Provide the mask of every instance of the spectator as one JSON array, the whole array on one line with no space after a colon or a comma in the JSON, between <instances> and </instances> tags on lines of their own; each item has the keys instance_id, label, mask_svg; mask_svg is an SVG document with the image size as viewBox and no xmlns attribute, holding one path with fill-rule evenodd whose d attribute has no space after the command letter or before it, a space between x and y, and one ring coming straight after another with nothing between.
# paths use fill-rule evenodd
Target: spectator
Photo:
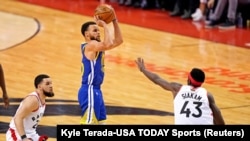
<instances>
[{"instance_id":1,"label":"spectator","mask_svg":"<svg viewBox=\"0 0 250 141\"><path fill-rule=\"evenodd\" d=\"M199 8L196 9L195 14L194 12L191 16L193 19L193 21L200 21L205 18L204 17L204 16L207 6L206 7L207 0L200 0Z\"/></svg>"},{"instance_id":2,"label":"spectator","mask_svg":"<svg viewBox=\"0 0 250 141\"><path fill-rule=\"evenodd\" d=\"M250 0L218 0L218 2L215 8L215 10L213 14L211 15L210 19L210 23L205 26L208 28L212 28L218 25L219 25L219 29L235 29L236 27L236 16L238 5L239 4L246 4L250 3ZM226 13L227 16L225 21L221 24L220 23L221 17L225 9L226 5L228 5ZM209 0L208 7L209 7L213 6L213 2L214 0ZM210 3L209 3L210 1L212 2Z\"/></svg>"},{"instance_id":3,"label":"spectator","mask_svg":"<svg viewBox=\"0 0 250 141\"><path fill-rule=\"evenodd\" d=\"M174 9L170 14L170 16L177 16L181 15L182 20L183 19L186 19L191 18L191 14L198 8L199 4L199 0L176 0L175 7L174 5Z\"/></svg>"},{"instance_id":4,"label":"spectator","mask_svg":"<svg viewBox=\"0 0 250 141\"><path fill-rule=\"evenodd\" d=\"M160 8L160 4L159 6L160 0L119 0L119 5L132 6L136 8L149 9L156 8Z\"/></svg>"}]
</instances>

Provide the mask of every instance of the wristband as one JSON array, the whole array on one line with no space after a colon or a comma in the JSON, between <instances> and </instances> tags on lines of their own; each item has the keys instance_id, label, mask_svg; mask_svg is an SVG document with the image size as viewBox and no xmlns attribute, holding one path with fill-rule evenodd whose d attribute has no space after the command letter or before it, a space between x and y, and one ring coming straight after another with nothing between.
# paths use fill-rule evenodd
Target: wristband
<instances>
[{"instance_id":1,"label":"wristband","mask_svg":"<svg viewBox=\"0 0 250 141\"><path fill-rule=\"evenodd\" d=\"M26 134L25 134L21 136L22 141L23 139L27 138Z\"/></svg>"}]
</instances>

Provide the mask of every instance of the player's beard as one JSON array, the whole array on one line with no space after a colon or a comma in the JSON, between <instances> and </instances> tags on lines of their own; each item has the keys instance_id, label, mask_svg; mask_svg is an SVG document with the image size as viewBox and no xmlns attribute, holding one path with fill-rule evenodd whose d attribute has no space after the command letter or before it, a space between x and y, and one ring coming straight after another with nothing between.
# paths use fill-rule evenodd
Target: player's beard
<instances>
[{"instance_id":1,"label":"player's beard","mask_svg":"<svg viewBox=\"0 0 250 141\"><path fill-rule=\"evenodd\" d=\"M93 35L91 38L90 36L90 40L95 40L99 42L102 41L100 39L96 37L96 39Z\"/></svg>"},{"instance_id":2,"label":"player's beard","mask_svg":"<svg viewBox=\"0 0 250 141\"><path fill-rule=\"evenodd\" d=\"M44 95L48 97L53 97L54 96L54 92L46 92L44 89L43 91Z\"/></svg>"}]
</instances>

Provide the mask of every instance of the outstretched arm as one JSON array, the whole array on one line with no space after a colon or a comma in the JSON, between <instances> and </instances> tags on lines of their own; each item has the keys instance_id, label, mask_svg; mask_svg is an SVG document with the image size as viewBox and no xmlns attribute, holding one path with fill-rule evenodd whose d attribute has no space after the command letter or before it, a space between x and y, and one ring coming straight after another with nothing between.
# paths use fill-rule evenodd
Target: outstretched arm
<instances>
[{"instance_id":1,"label":"outstretched arm","mask_svg":"<svg viewBox=\"0 0 250 141\"><path fill-rule=\"evenodd\" d=\"M4 106L6 109L9 105L9 99L7 93L5 82L4 73L1 63L0 65L0 86L2 90L3 93L2 98L3 96Z\"/></svg>"},{"instance_id":2,"label":"outstretched arm","mask_svg":"<svg viewBox=\"0 0 250 141\"><path fill-rule=\"evenodd\" d=\"M156 84L160 86L164 89L172 92L174 97L175 97L175 96L181 87L182 85L178 83L173 82L169 82L163 79L158 75L155 73L151 72L145 68L144 61L142 58L137 58L136 63L140 71L150 80Z\"/></svg>"},{"instance_id":3,"label":"outstretched arm","mask_svg":"<svg viewBox=\"0 0 250 141\"><path fill-rule=\"evenodd\" d=\"M214 118L214 124L217 125L225 125L225 123L222 115L220 110L217 106L215 102L214 97L213 98L212 94L208 93L208 96L210 107L212 110Z\"/></svg>"}]
</instances>

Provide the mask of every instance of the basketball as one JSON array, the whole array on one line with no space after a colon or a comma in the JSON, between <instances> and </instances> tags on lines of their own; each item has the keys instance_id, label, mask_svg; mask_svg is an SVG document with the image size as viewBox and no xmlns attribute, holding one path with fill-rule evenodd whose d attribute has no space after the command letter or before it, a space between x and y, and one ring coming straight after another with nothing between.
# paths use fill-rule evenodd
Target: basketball
<instances>
[{"instance_id":1,"label":"basketball","mask_svg":"<svg viewBox=\"0 0 250 141\"><path fill-rule=\"evenodd\" d=\"M99 17L100 20L102 20L107 24L108 24L112 21L114 20L115 16L113 12L113 8L109 5L105 4L102 4L96 7L94 15L98 17Z\"/></svg>"}]
</instances>

